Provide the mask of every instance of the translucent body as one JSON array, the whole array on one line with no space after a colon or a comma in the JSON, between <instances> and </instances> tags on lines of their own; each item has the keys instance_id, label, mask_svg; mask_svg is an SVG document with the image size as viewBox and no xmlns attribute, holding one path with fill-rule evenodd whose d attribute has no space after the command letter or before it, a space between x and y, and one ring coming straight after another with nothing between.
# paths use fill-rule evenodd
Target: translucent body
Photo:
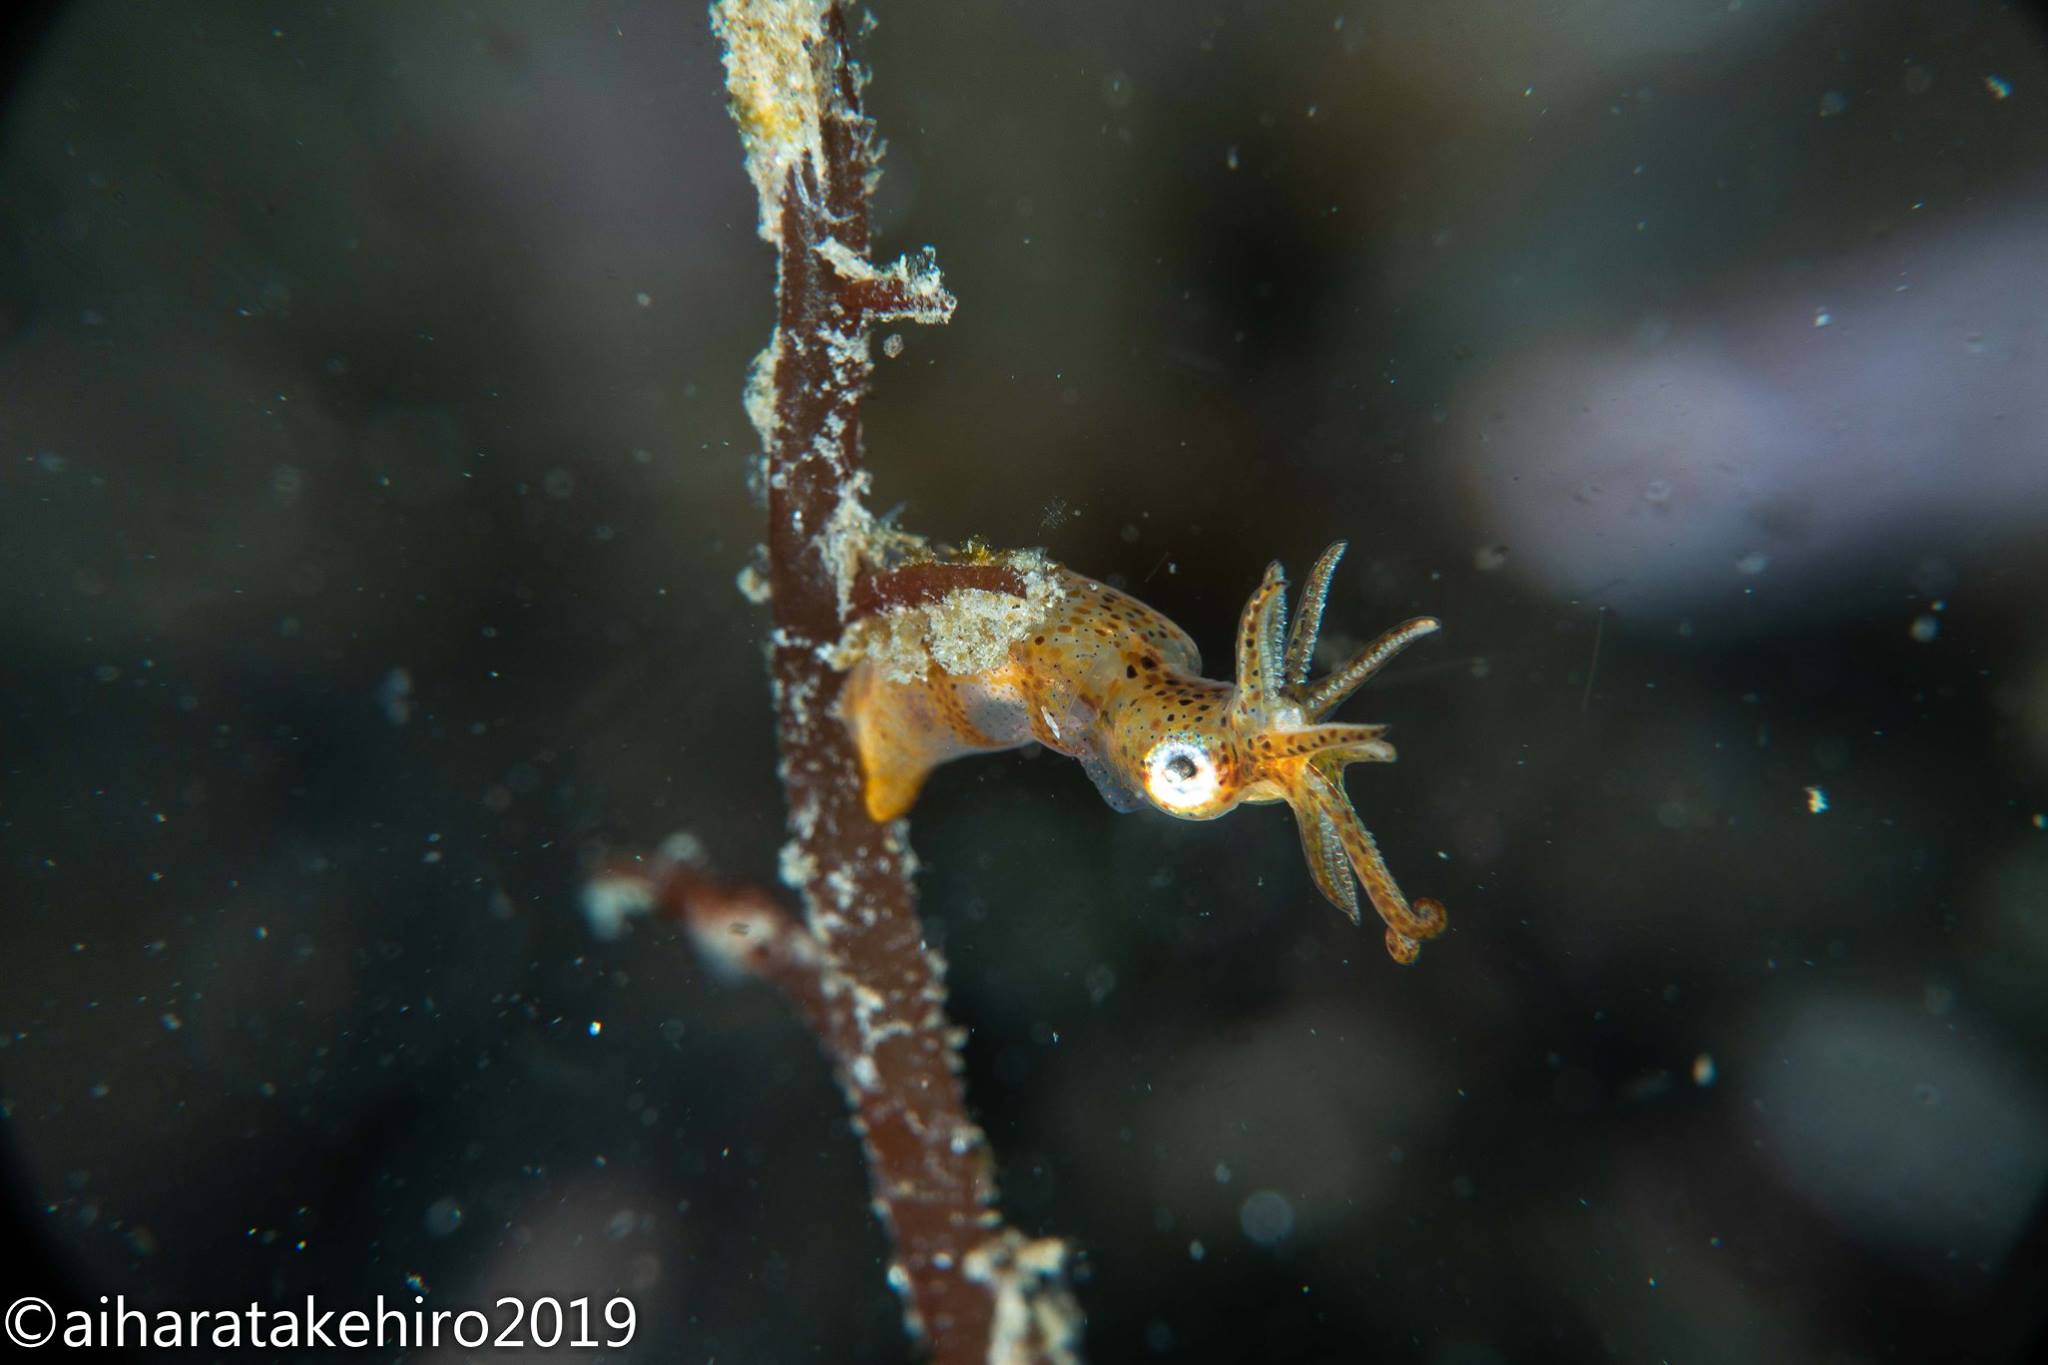
<instances>
[{"instance_id":1,"label":"translucent body","mask_svg":"<svg viewBox=\"0 0 2048 1365\"><path fill-rule=\"evenodd\" d=\"M898 818L911 808L930 770L950 758L1037 743L1078 760L1112 807L1125 812L1149 804L1183 819L1210 820L1245 802L1285 801L1293 808L1312 875L1325 896L1357 922L1361 916L1358 885L1386 923L1388 950L1398 961L1412 961L1422 941L1442 931L1445 913L1436 901L1404 899L1344 791L1341 772L1351 762L1393 760L1381 726L1318 723L1400 648L1439 627L1432 618L1417 618L1385 634L1339 670L1312 684L1306 677L1330 576L1344 546L1328 549L1309 576L1294 632L1287 633L1284 577L1275 563L1246 607L1238 636L1236 683L1205 680L1194 642L1171 621L1128 595L1068 570L1057 570L1060 595L1040 624L992 668L953 674L933 665L906 682L871 660L855 664L843 694L842 711L860 752L868 810L877 821Z\"/></svg>"}]
</instances>

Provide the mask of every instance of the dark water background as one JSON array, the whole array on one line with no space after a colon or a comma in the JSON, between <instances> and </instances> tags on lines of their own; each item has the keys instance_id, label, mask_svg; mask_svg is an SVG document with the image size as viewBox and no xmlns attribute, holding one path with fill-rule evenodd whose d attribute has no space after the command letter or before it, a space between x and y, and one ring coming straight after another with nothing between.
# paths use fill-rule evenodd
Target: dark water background
<instances>
[{"instance_id":1,"label":"dark water background","mask_svg":"<svg viewBox=\"0 0 2048 1365\"><path fill-rule=\"evenodd\" d=\"M1261 566L1351 538L1328 627L1355 640L1419 611L1447 622L1345 712L1396 724L1402 762L1353 772L1350 788L1408 892L1443 898L1454 927L1404 971L1314 895L1285 813L1265 807L1204 827L1108 812L1074 764L1008 755L943 770L912 823L1011 1217L1078 1241L1097 1361L2018 1360L2043 1321L2048 1116L2048 62L2032 11L1981 3L890 4L864 45L889 155L877 213L885 251L935 244L961 312L882 365L868 428L879 501L930 535L1038 545L1174 615L1216 659ZM769 878L782 834L756 611L732 587L758 535L739 387L769 328L771 276L699 4L133 4L96 0L20 28L0 125L0 1122L26 1290L189 1307L410 1295L461 1308L507 1294L632 1295L642 1361L899 1361L907 1355L841 1103L806 1036L765 990L715 982L667 930L600 944L577 909L588 859L691 830L730 874Z\"/></svg>"}]
</instances>

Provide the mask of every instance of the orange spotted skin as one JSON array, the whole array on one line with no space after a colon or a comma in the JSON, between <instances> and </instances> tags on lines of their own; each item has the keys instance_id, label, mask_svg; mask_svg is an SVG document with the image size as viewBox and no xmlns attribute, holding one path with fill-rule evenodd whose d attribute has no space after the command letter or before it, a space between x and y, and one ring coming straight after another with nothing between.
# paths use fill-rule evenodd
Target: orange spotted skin
<instances>
[{"instance_id":1,"label":"orange spotted skin","mask_svg":"<svg viewBox=\"0 0 2048 1365\"><path fill-rule=\"evenodd\" d=\"M868 811L877 820L897 819L911 808L931 769L952 758L1035 743L1077 759L1113 808L1130 811L1148 803L1181 819L1212 820L1241 803L1286 801L1293 809L1312 876L1325 897L1356 921L1361 917L1359 886L1385 923L1389 953L1405 964L1446 924L1440 903L1403 897L1344 791L1342 770L1352 762L1393 760L1382 726L1318 723L1399 650L1439 627L1432 618L1417 618L1390 631L1318 681L1307 677L1331 575L1344 546L1327 549L1304 585L1297 622L1288 632L1284 577L1275 563L1245 608L1238 635L1235 684L1204 679L1194 642L1171 621L1128 595L1068 570L1056 570L1059 595L1041 623L990 670L956 675L931 664L920 678L900 682L870 660L854 664L842 696L842 712L860 752Z\"/></svg>"}]
</instances>

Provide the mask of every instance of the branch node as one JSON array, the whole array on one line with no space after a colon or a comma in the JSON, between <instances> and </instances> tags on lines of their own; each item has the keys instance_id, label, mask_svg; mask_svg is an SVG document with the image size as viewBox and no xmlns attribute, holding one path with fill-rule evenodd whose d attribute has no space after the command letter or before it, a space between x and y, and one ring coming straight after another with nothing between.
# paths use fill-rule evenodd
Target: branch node
<instances>
[{"instance_id":1,"label":"branch node","mask_svg":"<svg viewBox=\"0 0 2048 1365\"><path fill-rule=\"evenodd\" d=\"M833 236L821 240L814 249L836 276L839 300L858 330L897 321L939 326L950 321L958 301L944 288L934 249L928 245L912 255L905 255L881 269Z\"/></svg>"},{"instance_id":2,"label":"branch node","mask_svg":"<svg viewBox=\"0 0 2048 1365\"><path fill-rule=\"evenodd\" d=\"M1066 1264L1069 1252L1065 1243L1055 1238L1028 1239L1012 1228L969 1251L964 1271L968 1279L987 1286L996 1298L995 1324L986 1359L993 1365L1078 1365L1082 1313L1066 1286Z\"/></svg>"}]
</instances>

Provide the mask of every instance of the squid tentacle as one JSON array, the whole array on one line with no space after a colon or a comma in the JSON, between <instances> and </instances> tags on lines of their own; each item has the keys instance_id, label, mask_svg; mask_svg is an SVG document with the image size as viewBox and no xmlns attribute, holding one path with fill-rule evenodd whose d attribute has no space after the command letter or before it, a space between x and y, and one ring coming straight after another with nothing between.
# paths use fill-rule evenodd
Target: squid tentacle
<instances>
[{"instance_id":1,"label":"squid tentacle","mask_svg":"<svg viewBox=\"0 0 2048 1365\"><path fill-rule=\"evenodd\" d=\"M1276 560L1268 565L1260 586L1248 600L1241 617L1237 643L1237 693L1232 703L1232 714L1248 721L1255 719L1284 694L1284 640L1286 629L1285 577L1280 564Z\"/></svg>"},{"instance_id":2,"label":"squid tentacle","mask_svg":"<svg viewBox=\"0 0 2048 1365\"><path fill-rule=\"evenodd\" d=\"M1340 540L1330 545L1320 556L1304 581L1296 608L1296 618L1288 640L1285 657L1286 682L1291 689L1299 689L1306 683L1318 640L1329 588L1336 568L1347 547L1347 542Z\"/></svg>"},{"instance_id":3,"label":"squid tentacle","mask_svg":"<svg viewBox=\"0 0 2048 1365\"><path fill-rule=\"evenodd\" d=\"M1303 766L1301 788L1307 810L1297 811L1303 825L1315 823L1319 839L1334 833L1367 898L1386 925L1388 953L1404 964L1414 961L1422 942L1442 932L1448 920L1442 905L1432 898L1418 898L1412 905L1401 891L1343 788L1339 761L1318 758ZM1345 898L1332 897L1334 905L1347 910ZM1319 874L1316 879L1321 890L1326 877Z\"/></svg>"},{"instance_id":4,"label":"squid tentacle","mask_svg":"<svg viewBox=\"0 0 2048 1365\"><path fill-rule=\"evenodd\" d=\"M1393 627L1365 647L1348 662L1299 694L1300 703L1309 719L1319 719L1343 703L1382 667L1410 644L1441 629L1441 623L1434 617L1418 617Z\"/></svg>"},{"instance_id":5,"label":"squid tentacle","mask_svg":"<svg viewBox=\"0 0 2048 1365\"><path fill-rule=\"evenodd\" d=\"M1334 905L1345 913L1355 926L1363 921L1358 891L1335 824L1322 810L1311 808L1297 812L1297 824L1305 859L1319 891Z\"/></svg>"},{"instance_id":6,"label":"squid tentacle","mask_svg":"<svg viewBox=\"0 0 2048 1365\"><path fill-rule=\"evenodd\" d=\"M1239 724L1259 733L1257 752L1277 769L1284 796L1294 810L1304 856L1319 892L1356 923L1362 922L1361 889L1386 926L1386 945L1390 955L1403 964L1416 960L1422 942L1442 932L1448 919L1440 902L1427 898L1407 901L1343 787L1343 771L1352 762L1394 762L1395 750L1384 738L1386 726L1318 723L1346 700L1407 645L1441 628L1435 617L1416 617L1382 634L1337 669L1312 684L1309 678L1331 582L1347 543L1338 540L1323 552L1305 578L1289 631L1284 575L1278 562L1271 564L1242 613L1237 644L1237 694L1230 709ZM1275 716L1276 702L1300 708L1290 717Z\"/></svg>"}]
</instances>

